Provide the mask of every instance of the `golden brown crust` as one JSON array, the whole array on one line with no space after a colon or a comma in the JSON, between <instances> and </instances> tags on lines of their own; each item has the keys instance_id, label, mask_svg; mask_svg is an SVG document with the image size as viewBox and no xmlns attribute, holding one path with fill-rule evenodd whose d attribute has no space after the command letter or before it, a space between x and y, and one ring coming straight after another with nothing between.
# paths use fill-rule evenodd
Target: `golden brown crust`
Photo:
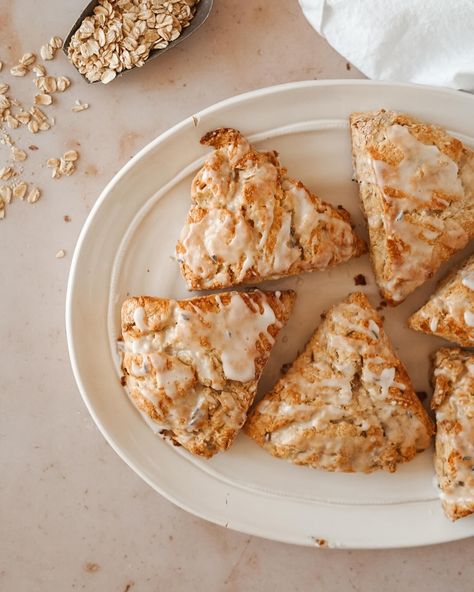
<instances>
[{"instance_id":1,"label":"golden brown crust","mask_svg":"<svg viewBox=\"0 0 474 592\"><path fill-rule=\"evenodd\" d=\"M465 347L474 347L474 254L445 277L426 304L422 307L409 318L408 323L412 329L426 333L436 335Z\"/></svg>"},{"instance_id":2,"label":"golden brown crust","mask_svg":"<svg viewBox=\"0 0 474 592\"><path fill-rule=\"evenodd\" d=\"M197 455L208 457L229 447L245 421L247 411L253 400L260 375L268 359L276 336L290 314L295 298L294 292L264 292L257 290L245 292L233 292L206 296L180 301L142 296L129 298L122 305L122 360L123 382L132 401L161 435Z\"/></svg>"},{"instance_id":3,"label":"golden brown crust","mask_svg":"<svg viewBox=\"0 0 474 592\"><path fill-rule=\"evenodd\" d=\"M436 412L437 429L435 465L444 512L452 521L474 513L474 352L463 351L457 348L442 348L435 354L433 378L434 394L431 405Z\"/></svg>"},{"instance_id":4,"label":"golden brown crust","mask_svg":"<svg viewBox=\"0 0 474 592\"><path fill-rule=\"evenodd\" d=\"M250 414L244 431L274 456L329 471L359 471L370 472L380 469L394 471L398 463L410 460L429 445L433 429L431 422L413 389L405 368L395 354L383 328L381 320L363 293L354 293L329 310L303 352L294 362L288 371Z\"/></svg>"},{"instance_id":5,"label":"golden brown crust","mask_svg":"<svg viewBox=\"0 0 474 592\"><path fill-rule=\"evenodd\" d=\"M258 152L236 129L223 128L207 133L200 142L215 148L193 181L191 191L192 205L175 251L189 289L214 289L278 278L318 269L325 269L366 252L366 244L352 231L349 214L345 210L334 208L310 192L303 184L288 177L286 170L280 165L277 152Z\"/></svg>"},{"instance_id":6,"label":"golden brown crust","mask_svg":"<svg viewBox=\"0 0 474 592\"><path fill-rule=\"evenodd\" d=\"M410 293L435 273L439 266L456 252L464 247L474 235L474 152L440 127L422 123L407 115L383 110L351 114L350 121L355 176L359 184L362 206L369 225L370 253L378 285L384 298L391 304L399 304Z\"/></svg>"},{"instance_id":7,"label":"golden brown crust","mask_svg":"<svg viewBox=\"0 0 474 592\"><path fill-rule=\"evenodd\" d=\"M202 137L200 141L201 144L210 146L214 148L220 148L232 144L236 144L240 143L241 139L241 135L239 131L232 128L219 128L209 132Z\"/></svg>"}]
</instances>

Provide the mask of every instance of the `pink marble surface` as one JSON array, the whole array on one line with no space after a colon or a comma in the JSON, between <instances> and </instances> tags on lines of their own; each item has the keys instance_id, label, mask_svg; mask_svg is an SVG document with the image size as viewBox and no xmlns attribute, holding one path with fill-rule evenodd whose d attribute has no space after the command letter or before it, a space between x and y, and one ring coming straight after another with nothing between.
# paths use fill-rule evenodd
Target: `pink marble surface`
<instances>
[{"instance_id":1,"label":"pink marble surface","mask_svg":"<svg viewBox=\"0 0 474 592\"><path fill-rule=\"evenodd\" d=\"M52 72L69 74L74 82L69 92L59 96L55 111L57 123L53 131L33 137L18 134L18 143L39 145L25 164L25 176L43 188L44 198L34 206L22 203L12 204L0 228L0 260L4 278L0 292L1 377L0 456L2 475L0 483L0 589L9 592L67 590L134 592L201 590L219 591L356 590L472 591L474 539L428 548L370 552L333 551L289 546L239 534L205 522L179 510L149 488L116 456L96 429L81 400L69 367L64 328L64 303L68 268L80 228L104 184L138 149L177 121L223 98L263 86L304 79L359 77L305 22L295 0L218 0L207 26L180 47L141 70L106 87L85 85L62 56L47 66ZM0 0L0 58L8 67L25 51L36 51L52 34L64 35L85 2L53 0L40 4L31 0ZM77 174L57 181L51 180L43 162L67 148L77 148L81 155ZM6 66L0 75L23 98L32 94L31 80L12 79ZM91 104L90 110L75 115L69 110L76 98ZM54 258L59 248L67 251L64 259ZM0 145L2 165L9 155Z\"/></svg>"}]
</instances>

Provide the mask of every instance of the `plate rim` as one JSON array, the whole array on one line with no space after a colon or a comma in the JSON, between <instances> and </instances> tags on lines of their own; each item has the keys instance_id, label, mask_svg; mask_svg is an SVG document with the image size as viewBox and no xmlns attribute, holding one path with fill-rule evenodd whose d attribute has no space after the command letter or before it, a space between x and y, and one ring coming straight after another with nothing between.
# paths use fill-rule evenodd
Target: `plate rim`
<instances>
[{"instance_id":1,"label":"plate rim","mask_svg":"<svg viewBox=\"0 0 474 592\"><path fill-rule=\"evenodd\" d=\"M82 251L90 228L96 215L115 187L144 156L172 136L187 127L195 125L196 118L199 120L222 109L248 100L270 95L274 93L317 87L363 86L377 88L418 89L422 91L430 91L436 94L466 98L474 102L474 96L457 90L429 85L358 79L336 79L332 80L307 80L273 85L242 93L221 100L189 116L173 125L144 146L114 174L102 190L90 211L81 229L74 250L68 277L65 305L65 321L67 345L72 372L81 397L88 411L101 434L114 451L133 471L151 487L166 499L191 514L209 521L247 534L281 542L309 546L315 546L310 539L302 541L300 537L280 536L278 531L264 532L261 527L253 527L248 523L235 518L225 524L211 512L195 506L190 506L178 497L152 480L143 469L132 460L127 452L121 448L97 414L81 377L72 326L74 313L72 305L77 271ZM435 540L431 539L427 541L420 537L416 540L410 540L402 544L385 540L378 544L343 545L343 549L375 549L406 548L452 541L472 537L471 533L453 533L450 537L442 536ZM425 502L438 506L439 502Z\"/></svg>"}]
</instances>

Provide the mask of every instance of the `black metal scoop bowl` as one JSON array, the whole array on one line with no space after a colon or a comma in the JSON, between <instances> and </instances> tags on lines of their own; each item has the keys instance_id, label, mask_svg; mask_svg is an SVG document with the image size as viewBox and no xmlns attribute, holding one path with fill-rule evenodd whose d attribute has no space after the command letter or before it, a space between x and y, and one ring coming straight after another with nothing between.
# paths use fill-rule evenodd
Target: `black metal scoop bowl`
<instances>
[{"instance_id":1,"label":"black metal scoop bowl","mask_svg":"<svg viewBox=\"0 0 474 592\"><path fill-rule=\"evenodd\" d=\"M177 45L192 35L207 19L212 9L213 4L213 0L200 0L196 7L195 13L190 23L175 40L170 42L165 48L151 50L147 59L145 65L152 59L159 56L172 49ZM65 40L62 48L66 56L70 42L72 37L79 28L84 18L93 14L93 11L99 0L91 0L87 5L71 29ZM136 69L136 66L130 69L125 69L117 73L117 77ZM80 75L90 84L101 81L100 80L92 82L87 79L83 74Z\"/></svg>"}]
</instances>

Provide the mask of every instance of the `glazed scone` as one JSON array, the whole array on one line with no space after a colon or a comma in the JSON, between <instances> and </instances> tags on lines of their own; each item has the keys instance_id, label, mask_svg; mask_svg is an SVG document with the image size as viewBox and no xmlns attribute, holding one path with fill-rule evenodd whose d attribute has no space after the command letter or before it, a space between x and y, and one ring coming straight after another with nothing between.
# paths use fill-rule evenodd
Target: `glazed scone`
<instances>
[{"instance_id":1,"label":"glazed scone","mask_svg":"<svg viewBox=\"0 0 474 592\"><path fill-rule=\"evenodd\" d=\"M393 306L399 303L434 274L441 264L456 252L463 248L474 235L474 151L439 127L422 123L407 115L389 111L381 110L364 113L353 113L350 118L355 178L358 182L363 209L368 222L371 258L377 282L383 297Z\"/></svg>"},{"instance_id":2,"label":"glazed scone","mask_svg":"<svg viewBox=\"0 0 474 592\"><path fill-rule=\"evenodd\" d=\"M474 346L474 254L458 268L446 277L425 305L410 317L408 323L411 328L422 332L439 336L463 346L470 347Z\"/></svg>"},{"instance_id":3,"label":"glazed scone","mask_svg":"<svg viewBox=\"0 0 474 592\"><path fill-rule=\"evenodd\" d=\"M432 424L421 403L414 392L405 368L397 357L384 331L381 320L363 293L353 293L339 304L332 307L302 353L287 372L249 415L245 430L255 441L274 456L327 471L364 472L369 473L382 468L393 473L399 463L411 460L416 454L429 446L433 430Z\"/></svg>"},{"instance_id":4,"label":"glazed scone","mask_svg":"<svg viewBox=\"0 0 474 592\"><path fill-rule=\"evenodd\" d=\"M435 466L438 479L442 504L445 513L452 521L474 513L474 352L463 351L456 348L442 348L435 354L433 382L434 392L431 406L435 410L437 423Z\"/></svg>"},{"instance_id":5,"label":"glazed scone","mask_svg":"<svg viewBox=\"0 0 474 592\"><path fill-rule=\"evenodd\" d=\"M222 128L209 133L200 142L215 148L193 180L191 192L192 204L176 248L176 256L189 289L217 289L239 284L253 283L314 270L321 270L344 262L366 251L366 245L352 230L348 213L342 208L336 209L325 203L305 188L303 184L288 177L286 170L280 166L277 152L257 152L237 130Z\"/></svg>"},{"instance_id":6,"label":"glazed scone","mask_svg":"<svg viewBox=\"0 0 474 592\"><path fill-rule=\"evenodd\" d=\"M122 337L121 348L123 383L132 401L155 431L194 454L209 457L228 448L245 422L247 411L254 398L259 377L268 359L276 336L290 314L295 297L293 291L265 292L256 290L247 292L234 292L211 295L180 301L148 297L133 297L126 300L122 307Z\"/></svg>"}]
</instances>

